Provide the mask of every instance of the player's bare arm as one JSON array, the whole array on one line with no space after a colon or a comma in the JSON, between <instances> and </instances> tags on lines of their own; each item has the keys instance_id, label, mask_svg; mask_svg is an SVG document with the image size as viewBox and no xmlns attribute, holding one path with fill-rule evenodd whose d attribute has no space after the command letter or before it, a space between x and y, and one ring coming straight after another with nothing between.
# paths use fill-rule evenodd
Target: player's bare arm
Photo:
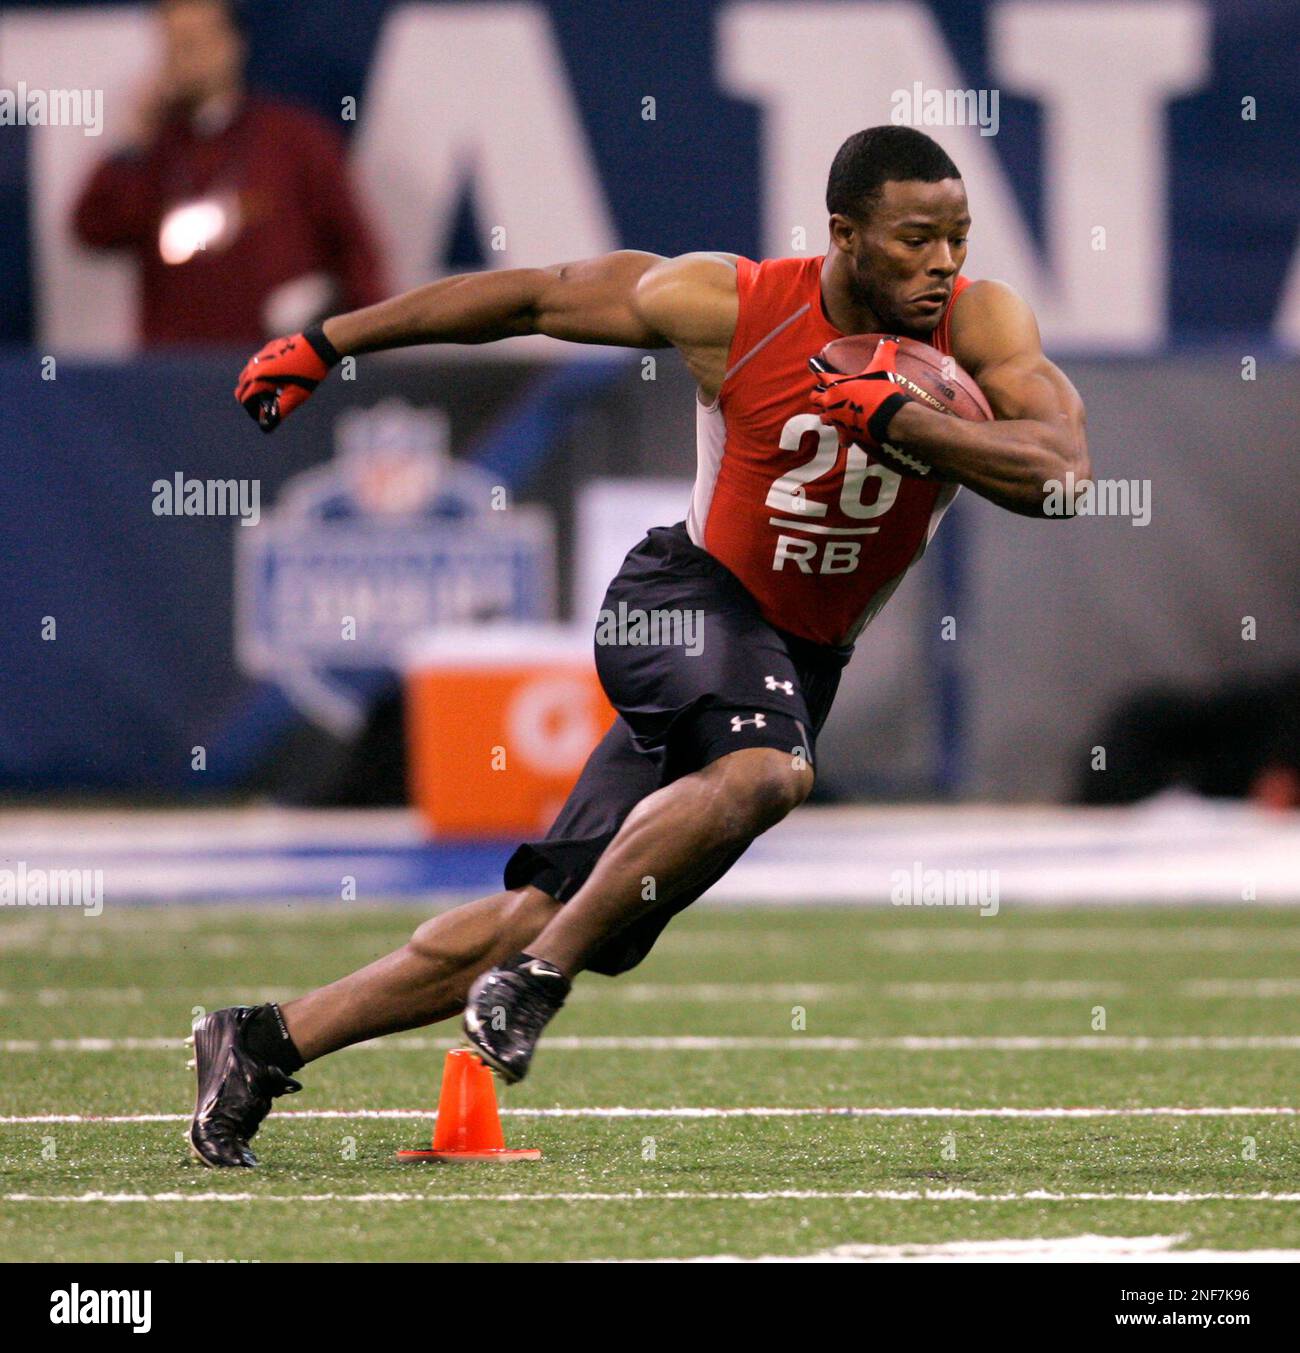
<instances>
[{"instance_id":1,"label":"player's bare arm","mask_svg":"<svg viewBox=\"0 0 1300 1353\"><path fill-rule=\"evenodd\" d=\"M951 323L953 356L976 379L998 420L979 423L948 417L913 401L901 407L888 425L888 441L927 462L938 476L963 484L1002 507L1027 515L1043 515L1047 480L1063 481L1069 473L1079 482L1091 477L1082 400L1067 377L1043 352L1036 321L1028 305L1012 288L998 281L975 281L953 301Z\"/></svg>"},{"instance_id":2,"label":"player's bare arm","mask_svg":"<svg viewBox=\"0 0 1300 1353\"><path fill-rule=\"evenodd\" d=\"M641 251L623 250L599 257L541 268L478 273L447 278L371 307L326 321L323 332L341 356L430 343L483 343L516 336L542 335L574 342L638 348L677 347L705 390L714 394L720 384L738 309L734 255L700 252L669 258Z\"/></svg>"},{"instance_id":3,"label":"player's bare arm","mask_svg":"<svg viewBox=\"0 0 1300 1353\"><path fill-rule=\"evenodd\" d=\"M489 271L444 278L364 309L331 318L313 331L268 343L243 369L236 390L236 397L268 433L309 396L333 365L346 356L434 343L480 344L518 336L542 335L574 342L638 348L677 346L708 399L720 388L737 311L734 255L696 252L671 259L643 251L624 250L597 257L545 267Z\"/></svg>"},{"instance_id":4,"label":"player's bare arm","mask_svg":"<svg viewBox=\"0 0 1300 1353\"><path fill-rule=\"evenodd\" d=\"M545 268L514 268L449 277L390 300L325 321L325 335L342 355L439 342L489 342L531 334L623 348L681 348L690 362L705 367L721 348L723 358L736 324L736 266L733 254L689 253L672 259L633 248Z\"/></svg>"},{"instance_id":5,"label":"player's bare arm","mask_svg":"<svg viewBox=\"0 0 1300 1353\"><path fill-rule=\"evenodd\" d=\"M383 302L326 321L323 332L341 356L433 343L479 344L522 335L543 334L575 342L635 347L663 346L666 340L648 326L636 309L635 298L641 277L665 259L644 251L622 250L592 259L562 263L546 267L493 270L444 278Z\"/></svg>"}]
</instances>

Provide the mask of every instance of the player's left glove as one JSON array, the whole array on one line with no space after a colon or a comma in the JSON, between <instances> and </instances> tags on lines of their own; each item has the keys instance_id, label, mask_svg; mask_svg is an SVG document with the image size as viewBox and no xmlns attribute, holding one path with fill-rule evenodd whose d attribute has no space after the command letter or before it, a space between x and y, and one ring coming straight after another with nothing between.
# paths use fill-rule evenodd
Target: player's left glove
<instances>
[{"instance_id":1,"label":"player's left glove","mask_svg":"<svg viewBox=\"0 0 1300 1353\"><path fill-rule=\"evenodd\" d=\"M307 399L341 357L324 334L323 326L318 324L299 334L272 340L250 359L241 372L235 390L235 398L258 423L264 433L271 433L286 416Z\"/></svg>"},{"instance_id":2,"label":"player's left glove","mask_svg":"<svg viewBox=\"0 0 1300 1353\"><path fill-rule=\"evenodd\" d=\"M810 369L820 377L811 398L823 421L839 429L850 440L869 450L879 451L885 441L890 422L901 407L912 400L899 390L894 375L898 344L897 337L881 337L871 362L862 372L851 375L836 374L816 356L809 359Z\"/></svg>"}]
</instances>

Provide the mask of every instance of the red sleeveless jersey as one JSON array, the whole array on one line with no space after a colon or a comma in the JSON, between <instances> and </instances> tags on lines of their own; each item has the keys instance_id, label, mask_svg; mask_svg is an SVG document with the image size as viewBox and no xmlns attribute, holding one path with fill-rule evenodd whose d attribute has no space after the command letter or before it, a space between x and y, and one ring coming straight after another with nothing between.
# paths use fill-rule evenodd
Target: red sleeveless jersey
<instances>
[{"instance_id":1,"label":"red sleeveless jersey","mask_svg":"<svg viewBox=\"0 0 1300 1353\"><path fill-rule=\"evenodd\" d=\"M958 486L902 476L854 444L841 445L837 430L822 423L808 400L815 380L807 360L840 334L824 314L820 285L823 256L752 261L741 257L737 264L739 314L720 394L710 406L697 401L697 475L687 520L689 537L734 572L756 599L765 618L783 630L823 644L848 645L883 606L910 567L919 560ZM948 354L951 305L968 281L960 276L930 342Z\"/></svg>"}]
</instances>

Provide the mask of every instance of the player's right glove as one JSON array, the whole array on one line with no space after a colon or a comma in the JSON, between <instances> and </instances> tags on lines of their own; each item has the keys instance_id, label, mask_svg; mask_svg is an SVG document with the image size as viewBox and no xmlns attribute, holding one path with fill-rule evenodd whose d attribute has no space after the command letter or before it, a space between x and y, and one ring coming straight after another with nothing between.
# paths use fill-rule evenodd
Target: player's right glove
<instances>
[{"instance_id":1,"label":"player's right glove","mask_svg":"<svg viewBox=\"0 0 1300 1353\"><path fill-rule=\"evenodd\" d=\"M272 432L286 416L307 399L341 357L323 333L323 325L317 324L298 334L272 340L250 359L241 372L235 390L235 397L266 434Z\"/></svg>"},{"instance_id":2,"label":"player's right glove","mask_svg":"<svg viewBox=\"0 0 1300 1353\"><path fill-rule=\"evenodd\" d=\"M852 441L869 450L879 450L886 440L889 423L901 407L910 401L910 397L899 390L894 377L898 340L891 336L881 337L871 362L861 373L847 375L835 373L816 356L809 360L810 368L819 378L811 399L823 422L836 427Z\"/></svg>"}]
</instances>

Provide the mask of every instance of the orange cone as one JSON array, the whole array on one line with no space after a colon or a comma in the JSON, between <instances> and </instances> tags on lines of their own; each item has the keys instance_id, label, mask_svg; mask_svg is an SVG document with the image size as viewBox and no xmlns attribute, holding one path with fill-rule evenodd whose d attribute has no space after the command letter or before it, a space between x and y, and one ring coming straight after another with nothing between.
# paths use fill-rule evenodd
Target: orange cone
<instances>
[{"instance_id":1,"label":"orange cone","mask_svg":"<svg viewBox=\"0 0 1300 1353\"><path fill-rule=\"evenodd\" d=\"M446 1060L431 1150L402 1150L395 1153L400 1161L448 1160L455 1161L495 1160L536 1160L542 1157L537 1148L506 1148L497 1108L494 1079L490 1070L470 1048L449 1050Z\"/></svg>"}]
</instances>

